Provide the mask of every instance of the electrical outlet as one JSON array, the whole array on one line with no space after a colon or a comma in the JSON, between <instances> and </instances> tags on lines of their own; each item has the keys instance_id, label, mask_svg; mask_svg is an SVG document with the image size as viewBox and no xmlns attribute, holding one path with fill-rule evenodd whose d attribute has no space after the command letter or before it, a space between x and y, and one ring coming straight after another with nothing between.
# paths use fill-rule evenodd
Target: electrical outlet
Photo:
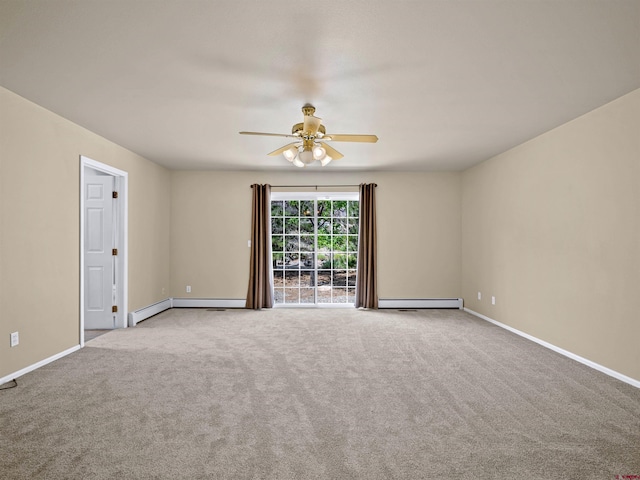
<instances>
[{"instance_id":1,"label":"electrical outlet","mask_svg":"<svg viewBox=\"0 0 640 480\"><path fill-rule=\"evenodd\" d=\"M251 240L248 240L248 248L251 248Z\"/></svg>"},{"instance_id":2,"label":"electrical outlet","mask_svg":"<svg viewBox=\"0 0 640 480\"><path fill-rule=\"evenodd\" d=\"M495 296L492 296L492 301L491 299L492 305L494 305L496 304L496 300Z\"/></svg>"},{"instance_id":3,"label":"electrical outlet","mask_svg":"<svg viewBox=\"0 0 640 480\"><path fill-rule=\"evenodd\" d=\"M10 334L10 347L14 347L18 345L19 343L19 332L14 332Z\"/></svg>"},{"instance_id":4,"label":"electrical outlet","mask_svg":"<svg viewBox=\"0 0 640 480\"><path fill-rule=\"evenodd\" d=\"M478 292L477 297L478 300L481 300L482 296L481 292Z\"/></svg>"},{"instance_id":5,"label":"electrical outlet","mask_svg":"<svg viewBox=\"0 0 640 480\"><path fill-rule=\"evenodd\" d=\"M186 287L186 293L191 293L191 286L189 285L187 286Z\"/></svg>"}]
</instances>

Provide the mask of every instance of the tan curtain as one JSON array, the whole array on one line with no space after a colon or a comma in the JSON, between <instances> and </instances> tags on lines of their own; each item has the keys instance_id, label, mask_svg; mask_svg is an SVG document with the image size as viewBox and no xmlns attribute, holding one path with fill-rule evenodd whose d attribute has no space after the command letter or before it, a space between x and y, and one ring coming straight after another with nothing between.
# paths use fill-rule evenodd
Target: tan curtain
<instances>
[{"instance_id":1,"label":"tan curtain","mask_svg":"<svg viewBox=\"0 0 640 480\"><path fill-rule=\"evenodd\" d=\"M364 308L378 309L377 276L377 246L375 192L376 184L360 184L360 217L356 291L355 304L356 308L364 307Z\"/></svg>"},{"instance_id":2,"label":"tan curtain","mask_svg":"<svg viewBox=\"0 0 640 480\"><path fill-rule=\"evenodd\" d=\"M271 261L270 222L270 195L271 189L270 185L253 184L252 189L252 216L251 239L250 273L246 304L246 308L252 309L271 308L273 304L273 297Z\"/></svg>"}]
</instances>

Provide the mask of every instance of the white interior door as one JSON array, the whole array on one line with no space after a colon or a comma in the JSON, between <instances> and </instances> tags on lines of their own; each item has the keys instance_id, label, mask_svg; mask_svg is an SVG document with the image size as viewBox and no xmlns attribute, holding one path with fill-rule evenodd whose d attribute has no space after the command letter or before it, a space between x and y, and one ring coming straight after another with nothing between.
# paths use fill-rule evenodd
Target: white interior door
<instances>
[{"instance_id":1,"label":"white interior door","mask_svg":"<svg viewBox=\"0 0 640 480\"><path fill-rule=\"evenodd\" d=\"M114 177L108 175L102 176L86 175L85 180L84 197L85 235L84 251L85 265L85 300L84 325L85 329L115 329L115 315L111 307L116 304L114 300L115 285L114 274L114 258L112 250L115 236L114 219L114 204L112 196L114 184Z\"/></svg>"}]
</instances>

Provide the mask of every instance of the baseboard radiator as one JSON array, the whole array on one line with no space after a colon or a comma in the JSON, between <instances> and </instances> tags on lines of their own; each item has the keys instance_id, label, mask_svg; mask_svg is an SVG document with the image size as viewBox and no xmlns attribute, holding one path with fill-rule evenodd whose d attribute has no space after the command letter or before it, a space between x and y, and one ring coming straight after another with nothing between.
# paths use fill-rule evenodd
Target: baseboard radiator
<instances>
[{"instance_id":1,"label":"baseboard radiator","mask_svg":"<svg viewBox=\"0 0 640 480\"><path fill-rule=\"evenodd\" d=\"M463 309L463 298L445 298L443 299L379 299L379 308L382 309Z\"/></svg>"},{"instance_id":2,"label":"baseboard radiator","mask_svg":"<svg viewBox=\"0 0 640 480\"><path fill-rule=\"evenodd\" d=\"M129 312L128 317L128 325L131 327L142 321L166 310L172 308L172 301L171 297L161 301L132 312Z\"/></svg>"},{"instance_id":3,"label":"baseboard radiator","mask_svg":"<svg viewBox=\"0 0 640 480\"><path fill-rule=\"evenodd\" d=\"M396 309L400 308L423 309L463 309L463 300L460 298L445 298L443 299L379 299L379 308ZM202 298L172 298L172 308L245 308L246 303L245 299L224 299Z\"/></svg>"},{"instance_id":4,"label":"baseboard radiator","mask_svg":"<svg viewBox=\"0 0 640 480\"><path fill-rule=\"evenodd\" d=\"M203 298L172 298L173 308L245 308L246 303L246 299L225 299Z\"/></svg>"},{"instance_id":5,"label":"baseboard radiator","mask_svg":"<svg viewBox=\"0 0 640 480\"><path fill-rule=\"evenodd\" d=\"M169 298L162 301L129 313L129 326L134 326L138 323L163 311L172 308L245 308L246 303L245 299L192 298ZM463 309L463 298L441 298L439 299L379 299L379 309Z\"/></svg>"}]
</instances>

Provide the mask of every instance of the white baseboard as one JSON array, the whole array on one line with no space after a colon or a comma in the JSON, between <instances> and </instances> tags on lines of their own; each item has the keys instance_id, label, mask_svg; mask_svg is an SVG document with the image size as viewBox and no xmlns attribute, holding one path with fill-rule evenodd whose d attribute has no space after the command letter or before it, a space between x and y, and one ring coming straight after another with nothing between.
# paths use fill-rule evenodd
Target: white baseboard
<instances>
[{"instance_id":1,"label":"white baseboard","mask_svg":"<svg viewBox=\"0 0 640 480\"><path fill-rule=\"evenodd\" d=\"M610 376L640 389L640 381L632 378L587 359L542 340L502 323L483 315L468 308L464 308L464 311L484 320L543 346L558 353Z\"/></svg>"},{"instance_id":2,"label":"white baseboard","mask_svg":"<svg viewBox=\"0 0 640 480\"><path fill-rule=\"evenodd\" d=\"M129 313L128 318L128 325L131 327L142 321L166 310L172 308L172 301L171 297L161 301L154 304L150 305Z\"/></svg>"},{"instance_id":3,"label":"white baseboard","mask_svg":"<svg viewBox=\"0 0 640 480\"><path fill-rule=\"evenodd\" d=\"M429 308L433 309L442 308L452 308L463 309L463 302L461 298L452 298L450 299L379 299L378 308L390 308L394 309L415 308Z\"/></svg>"},{"instance_id":4,"label":"white baseboard","mask_svg":"<svg viewBox=\"0 0 640 480\"><path fill-rule=\"evenodd\" d=\"M246 300L244 299L223 299L201 298L172 298L172 308L245 308Z\"/></svg>"},{"instance_id":5,"label":"white baseboard","mask_svg":"<svg viewBox=\"0 0 640 480\"><path fill-rule=\"evenodd\" d=\"M10 381L18 378L26 374L50 363L74 352L82 348L79 344L64 351L47 358L7 376L0 378L0 385L1 385Z\"/></svg>"}]
</instances>

